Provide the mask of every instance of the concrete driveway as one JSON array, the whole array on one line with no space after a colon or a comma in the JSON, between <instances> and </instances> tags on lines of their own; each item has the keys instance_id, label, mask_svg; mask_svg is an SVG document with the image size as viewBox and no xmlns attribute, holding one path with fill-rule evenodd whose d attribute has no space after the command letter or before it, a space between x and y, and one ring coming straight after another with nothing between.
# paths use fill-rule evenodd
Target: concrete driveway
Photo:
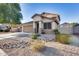
<instances>
[{"instance_id":1,"label":"concrete driveway","mask_svg":"<svg viewBox=\"0 0 79 59\"><path fill-rule=\"evenodd\" d=\"M28 37L26 36L31 35L31 33L19 32L15 32L17 33L13 33L1 34L0 37L0 41L1 39L10 38L17 37L20 36L18 37L24 36Z\"/></svg>"},{"instance_id":2,"label":"concrete driveway","mask_svg":"<svg viewBox=\"0 0 79 59\"><path fill-rule=\"evenodd\" d=\"M0 50L0 56L8 56L1 48Z\"/></svg>"}]
</instances>

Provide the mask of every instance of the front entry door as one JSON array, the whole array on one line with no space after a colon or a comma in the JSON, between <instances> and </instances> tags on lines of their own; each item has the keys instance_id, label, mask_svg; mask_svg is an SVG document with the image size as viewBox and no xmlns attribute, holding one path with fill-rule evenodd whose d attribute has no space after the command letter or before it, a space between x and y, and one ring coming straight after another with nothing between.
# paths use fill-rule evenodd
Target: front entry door
<instances>
[{"instance_id":1,"label":"front entry door","mask_svg":"<svg viewBox=\"0 0 79 59\"><path fill-rule=\"evenodd\" d=\"M39 33L39 24L40 23L36 22L36 33Z\"/></svg>"}]
</instances>

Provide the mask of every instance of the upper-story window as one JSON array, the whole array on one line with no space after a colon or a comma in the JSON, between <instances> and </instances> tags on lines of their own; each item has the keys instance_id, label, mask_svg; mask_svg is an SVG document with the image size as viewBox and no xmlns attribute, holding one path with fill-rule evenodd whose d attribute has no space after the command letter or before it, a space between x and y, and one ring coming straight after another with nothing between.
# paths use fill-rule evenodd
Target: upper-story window
<instances>
[{"instance_id":1,"label":"upper-story window","mask_svg":"<svg viewBox=\"0 0 79 59\"><path fill-rule=\"evenodd\" d=\"M51 22L47 22L45 23L44 24L44 29L51 29Z\"/></svg>"}]
</instances>

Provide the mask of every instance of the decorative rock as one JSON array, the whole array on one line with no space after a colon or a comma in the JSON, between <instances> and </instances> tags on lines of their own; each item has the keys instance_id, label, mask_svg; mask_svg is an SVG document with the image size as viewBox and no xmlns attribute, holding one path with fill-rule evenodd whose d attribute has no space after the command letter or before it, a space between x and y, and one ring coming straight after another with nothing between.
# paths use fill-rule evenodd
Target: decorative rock
<instances>
[{"instance_id":1,"label":"decorative rock","mask_svg":"<svg viewBox=\"0 0 79 59\"><path fill-rule=\"evenodd\" d=\"M24 47L28 46L28 42L26 42L22 41L22 42L10 43L5 43L0 45L1 50L2 49L6 49L17 48L26 48Z\"/></svg>"}]
</instances>

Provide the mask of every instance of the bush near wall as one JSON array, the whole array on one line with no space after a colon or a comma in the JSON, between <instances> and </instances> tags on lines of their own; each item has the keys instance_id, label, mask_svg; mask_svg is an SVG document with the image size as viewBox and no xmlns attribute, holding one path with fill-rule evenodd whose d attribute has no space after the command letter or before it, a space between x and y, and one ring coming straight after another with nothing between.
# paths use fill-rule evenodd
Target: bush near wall
<instances>
[{"instance_id":1,"label":"bush near wall","mask_svg":"<svg viewBox=\"0 0 79 59\"><path fill-rule=\"evenodd\" d=\"M54 29L56 30L53 30L55 34L59 34L61 33L57 30L59 29Z\"/></svg>"},{"instance_id":2,"label":"bush near wall","mask_svg":"<svg viewBox=\"0 0 79 59\"><path fill-rule=\"evenodd\" d=\"M37 34L32 34L32 39L37 39Z\"/></svg>"},{"instance_id":3,"label":"bush near wall","mask_svg":"<svg viewBox=\"0 0 79 59\"><path fill-rule=\"evenodd\" d=\"M64 34L56 34L56 41L64 44L69 44L69 41L70 35Z\"/></svg>"}]
</instances>

